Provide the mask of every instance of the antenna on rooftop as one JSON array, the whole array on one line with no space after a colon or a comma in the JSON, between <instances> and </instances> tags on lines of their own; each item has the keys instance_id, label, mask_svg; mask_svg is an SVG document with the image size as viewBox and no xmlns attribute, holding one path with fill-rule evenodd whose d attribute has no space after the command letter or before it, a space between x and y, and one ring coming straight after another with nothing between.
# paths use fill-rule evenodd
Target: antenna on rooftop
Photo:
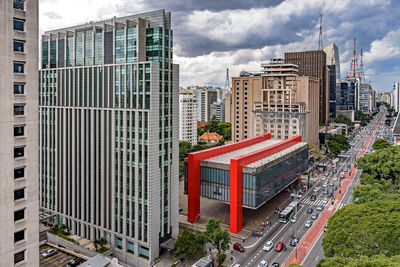
<instances>
[{"instance_id":1,"label":"antenna on rooftop","mask_svg":"<svg viewBox=\"0 0 400 267\"><path fill-rule=\"evenodd\" d=\"M322 18L323 16L322 11L322 7L320 10L320 20L319 35L319 39L318 50L322 50L323 49L322 36Z\"/></svg>"}]
</instances>

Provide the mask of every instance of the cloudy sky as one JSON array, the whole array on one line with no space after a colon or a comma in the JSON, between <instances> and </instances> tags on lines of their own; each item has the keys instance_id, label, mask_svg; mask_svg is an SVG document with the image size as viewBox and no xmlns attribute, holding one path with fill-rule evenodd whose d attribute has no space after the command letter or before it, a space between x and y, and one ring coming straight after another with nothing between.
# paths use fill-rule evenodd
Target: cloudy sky
<instances>
[{"instance_id":1,"label":"cloudy sky","mask_svg":"<svg viewBox=\"0 0 400 267\"><path fill-rule=\"evenodd\" d=\"M164 9L172 12L174 36L174 62L180 64L180 85L215 85L224 86L226 77L226 68L230 69L231 76L237 76L241 70L260 70L260 63L275 57L283 57L284 52L295 51L314 50L318 48L319 16L321 8L323 13L323 46L334 43L339 47L342 76L348 75L350 65L354 34L357 38L358 47L363 49L364 70L366 74L366 80L372 82L374 89L387 91L392 89L394 81L400 81L400 1L396 0L248 0L67 0L40 0L40 32L114 16L122 16L160 9Z\"/></svg>"}]
</instances>

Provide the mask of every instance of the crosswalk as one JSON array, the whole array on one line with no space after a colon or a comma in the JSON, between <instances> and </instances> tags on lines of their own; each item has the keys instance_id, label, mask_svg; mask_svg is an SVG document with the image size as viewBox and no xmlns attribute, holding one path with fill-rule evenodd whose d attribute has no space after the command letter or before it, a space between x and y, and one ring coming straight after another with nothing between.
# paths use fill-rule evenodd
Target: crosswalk
<instances>
[{"instance_id":1,"label":"crosswalk","mask_svg":"<svg viewBox=\"0 0 400 267\"><path fill-rule=\"evenodd\" d=\"M327 204L323 204L324 199L317 199L313 201L310 200L310 198L306 198L302 200L301 199L300 203L306 205L318 206L320 205L324 206Z\"/></svg>"}]
</instances>

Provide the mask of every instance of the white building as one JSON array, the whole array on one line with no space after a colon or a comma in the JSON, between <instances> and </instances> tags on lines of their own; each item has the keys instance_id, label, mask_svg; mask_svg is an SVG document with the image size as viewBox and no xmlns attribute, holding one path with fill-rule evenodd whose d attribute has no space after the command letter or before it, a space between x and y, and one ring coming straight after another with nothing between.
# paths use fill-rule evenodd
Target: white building
<instances>
[{"instance_id":1,"label":"white building","mask_svg":"<svg viewBox=\"0 0 400 267\"><path fill-rule=\"evenodd\" d=\"M396 112L399 112L400 108L400 82L395 82L394 85L392 97L391 102L393 104L391 104L394 108Z\"/></svg>"},{"instance_id":2,"label":"white building","mask_svg":"<svg viewBox=\"0 0 400 267\"><path fill-rule=\"evenodd\" d=\"M207 122L211 120L210 108L212 103L217 101L218 99L218 91L210 88L202 88L195 90L195 94L197 105L197 121L207 121Z\"/></svg>"},{"instance_id":3,"label":"white building","mask_svg":"<svg viewBox=\"0 0 400 267\"><path fill-rule=\"evenodd\" d=\"M197 105L195 97L191 94L180 94L179 97L179 141L183 140L191 142L193 145L197 144Z\"/></svg>"},{"instance_id":4,"label":"white building","mask_svg":"<svg viewBox=\"0 0 400 267\"><path fill-rule=\"evenodd\" d=\"M0 0L0 7L0 101L0 215L0 266L39 266L39 241L38 164L38 48L38 0Z\"/></svg>"}]
</instances>

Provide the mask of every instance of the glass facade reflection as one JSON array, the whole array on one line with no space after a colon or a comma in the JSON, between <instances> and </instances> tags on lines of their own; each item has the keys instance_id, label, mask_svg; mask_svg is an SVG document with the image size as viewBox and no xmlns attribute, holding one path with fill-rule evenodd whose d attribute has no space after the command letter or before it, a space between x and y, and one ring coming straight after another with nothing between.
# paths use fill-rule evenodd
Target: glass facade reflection
<instances>
[{"instance_id":1,"label":"glass facade reflection","mask_svg":"<svg viewBox=\"0 0 400 267\"><path fill-rule=\"evenodd\" d=\"M299 175L307 169L308 161L308 149L304 149L285 160L254 175L253 174L243 173L243 206L256 208L268 200L281 191L298 178ZM201 179L201 196L230 203L230 171L226 170L207 167L202 166L200 175ZM185 189L187 189L187 167L185 167Z\"/></svg>"}]
</instances>

